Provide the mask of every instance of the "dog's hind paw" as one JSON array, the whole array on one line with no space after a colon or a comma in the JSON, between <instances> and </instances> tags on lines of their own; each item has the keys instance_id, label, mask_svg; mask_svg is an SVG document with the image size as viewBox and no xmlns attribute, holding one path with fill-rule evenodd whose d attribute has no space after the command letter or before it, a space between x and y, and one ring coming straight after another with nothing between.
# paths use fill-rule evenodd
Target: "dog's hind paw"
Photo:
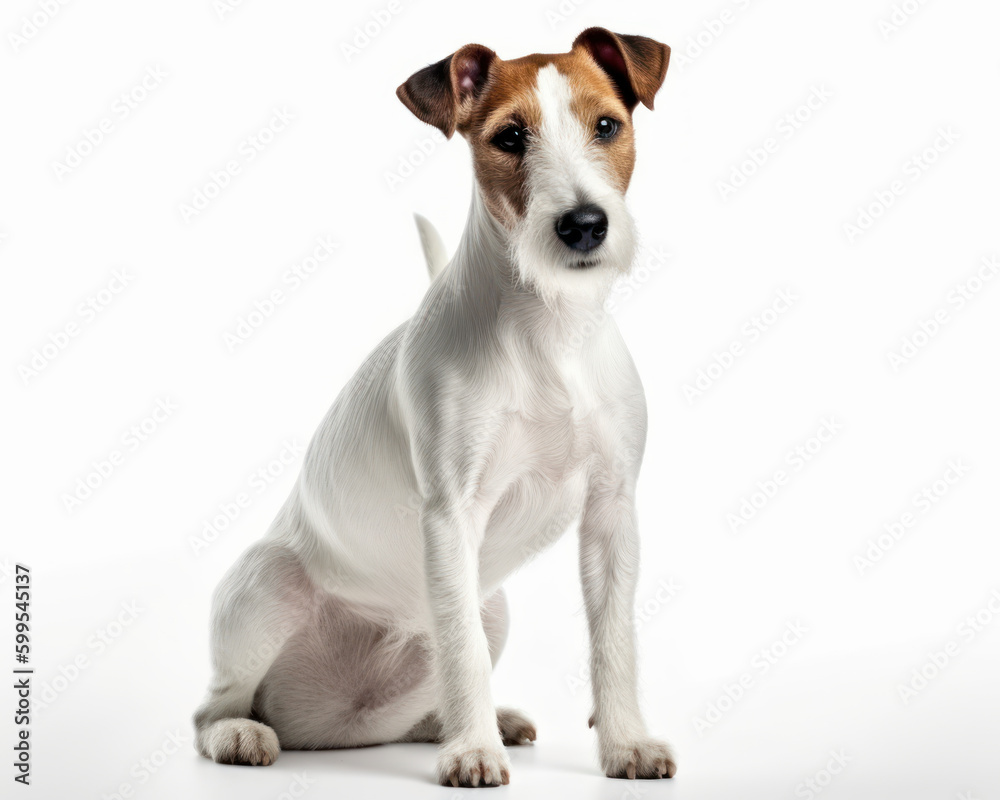
<instances>
[{"instance_id":1,"label":"dog's hind paw","mask_svg":"<svg viewBox=\"0 0 1000 800\"><path fill-rule=\"evenodd\" d=\"M257 766L266 766L272 764L277 758L280 751L279 740L273 729L261 723L246 719L223 719L212 724L204 733L204 744L206 755L218 763Z\"/></svg>"},{"instance_id":2,"label":"dog's hind paw","mask_svg":"<svg viewBox=\"0 0 1000 800\"><path fill-rule=\"evenodd\" d=\"M537 738L536 728L533 722L517 709L504 707L497 707L497 723L504 746L529 744Z\"/></svg>"}]
</instances>

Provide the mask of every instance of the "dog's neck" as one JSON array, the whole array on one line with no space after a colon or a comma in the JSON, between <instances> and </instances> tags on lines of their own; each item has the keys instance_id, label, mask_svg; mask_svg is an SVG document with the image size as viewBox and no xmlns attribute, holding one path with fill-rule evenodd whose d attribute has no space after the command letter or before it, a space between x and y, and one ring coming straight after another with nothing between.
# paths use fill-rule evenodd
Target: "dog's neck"
<instances>
[{"instance_id":1,"label":"dog's neck","mask_svg":"<svg viewBox=\"0 0 1000 800\"><path fill-rule=\"evenodd\" d=\"M450 282L452 290L460 292L464 302L473 303L508 329L516 328L515 334L529 338L539 347L565 351L569 344L584 334L591 336L595 330L608 323L608 316L604 309L604 297L583 299L560 295L543 299L535 289L522 280L511 252L508 232L487 209L478 182L474 182L473 195L468 219L461 239L449 268L441 278Z\"/></svg>"}]
</instances>

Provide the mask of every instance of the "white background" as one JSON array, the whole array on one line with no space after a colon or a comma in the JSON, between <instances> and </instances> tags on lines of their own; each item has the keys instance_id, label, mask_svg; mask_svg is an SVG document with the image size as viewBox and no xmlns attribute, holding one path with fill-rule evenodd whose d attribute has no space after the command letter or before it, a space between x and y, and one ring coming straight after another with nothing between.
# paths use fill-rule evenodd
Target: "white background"
<instances>
[{"instance_id":1,"label":"white background","mask_svg":"<svg viewBox=\"0 0 1000 800\"><path fill-rule=\"evenodd\" d=\"M508 582L513 631L493 681L497 701L524 708L539 725L538 744L515 751L509 797L808 798L812 778L825 798L998 798L1000 621L987 605L1000 584L997 516L1000 280L975 281L984 259L1000 255L997 5L986 0L908 2L890 31L890 0L818 4L776 0L687 3L473 3L420 0L355 4L249 0L222 16L212 1L67 3L52 15L39 0L4 3L0 47L0 260L3 285L3 640L12 641L13 563L31 566L35 689L32 788L10 788L10 797L279 798L307 775L306 797L466 796L433 784L434 748L417 744L325 753L286 753L269 769L221 767L195 755L189 719L208 683L207 623L210 592L237 554L262 534L292 485L300 463L279 464L285 440L302 445L366 352L416 307L427 282L411 212L428 215L454 248L472 195L468 151L459 137L444 145L398 103L393 90L415 70L475 40L508 57L563 50L590 24L653 37L672 45L674 57L654 112L637 109L638 162L629 196L648 254L670 253L615 296L616 314L645 382L651 423L639 498L643 551L640 636L645 717L677 750L676 780L631 785L602 777L587 722L586 639L572 534ZM224 339L328 235L341 246L242 343L231 350ZM233 158L241 170L202 212L185 221L181 209ZM743 525L726 518L780 469L789 479ZM952 640L958 652L906 703L898 689ZM223 507L245 492L250 503L202 550L191 545ZM907 512L914 521L869 569L854 560ZM88 498L69 505L65 498L115 449L123 458ZM744 349L693 401L683 391L735 341ZM279 109L294 118L250 161L244 145ZM755 341L745 334L785 289L796 299ZM126 270L128 284L94 315L79 308L108 285L115 270ZM177 408L139 443L127 436L161 401ZM120 99L157 68L164 74L126 114ZM13 690L3 697L5 765L11 761ZM915 336L920 347L896 370L888 358ZM877 218L859 235L844 228L871 205ZM113 126L88 153L85 134L107 117ZM777 644L788 622L807 628L790 648ZM751 683L735 703L720 698L747 673ZM839 429L829 442L809 441L830 417ZM78 332L63 349L45 347L72 323ZM837 776L824 772L834 750L850 760ZM919 327L940 312L948 318L930 338ZM970 638L962 621L982 610L982 625ZM708 729L697 729L713 704L725 710ZM939 494L926 512L914 498L926 488ZM56 169L73 149L84 156L73 170ZM948 298L960 283L972 297L960 307ZM722 190L736 170L747 178L735 191ZM250 477L273 461L270 484ZM760 650L781 654L764 672ZM25 37L25 17L45 24ZM3 767L4 797L14 773Z\"/></svg>"}]
</instances>

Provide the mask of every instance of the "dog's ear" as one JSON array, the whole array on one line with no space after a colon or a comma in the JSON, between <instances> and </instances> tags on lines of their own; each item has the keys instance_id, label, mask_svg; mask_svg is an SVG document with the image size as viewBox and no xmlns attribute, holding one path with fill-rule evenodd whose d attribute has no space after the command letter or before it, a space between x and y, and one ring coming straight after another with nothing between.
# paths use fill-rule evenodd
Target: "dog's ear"
<instances>
[{"instance_id":1,"label":"dog's ear","mask_svg":"<svg viewBox=\"0 0 1000 800\"><path fill-rule=\"evenodd\" d=\"M622 100L631 112L639 101L652 110L654 97L664 80L670 58L670 48L666 45L644 36L617 34L600 27L592 27L583 31L573 43L573 49L584 48L610 78L615 85Z\"/></svg>"},{"instance_id":2,"label":"dog's ear","mask_svg":"<svg viewBox=\"0 0 1000 800\"><path fill-rule=\"evenodd\" d=\"M397 89L396 94L408 109L421 120L438 128L449 138L466 119L475 99L481 93L497 55L491 50L479 44L468 44L446 58L415 73Z\"/></svg>"}]
</instances>

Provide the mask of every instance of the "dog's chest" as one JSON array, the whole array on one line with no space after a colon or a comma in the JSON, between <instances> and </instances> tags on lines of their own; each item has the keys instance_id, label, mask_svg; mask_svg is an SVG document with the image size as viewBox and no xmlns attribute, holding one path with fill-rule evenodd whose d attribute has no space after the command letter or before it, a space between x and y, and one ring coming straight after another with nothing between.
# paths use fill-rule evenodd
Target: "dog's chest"
<instances>
[{"instance_id":1,"label":"dog's chest","mask_svg":"<svg viewBox=\"0 0 1000 800\"><path fill-rule=\"evenodd\" d=\"M556 488L572 474L585 467L603 421L601 397L591 372L580 356L571 355L545 364L536 374L546 374L546 379L537 383L531 392L526 392L511 414L505 446L518 454L517 460L527 470Z\"/></svg>"},{"instance_id":2,"label":"dog's chest","mask_svg":"<svg viewBox=\"0 0 1000 800\"><path fill-rule=\"evenodd\" d=\"M587 489L593 437L589 418L576 418L572 407L554 403L523 414L515 413L510 417L500 462L505 473L496 475L498 491L486 490L497 500L490 511L480 555L482 588L488 593L501 584L510 573L556 541L582 512Z\"/></svg>"},{"instance_id":3,"label":"dog's chest","mask_svg":"<svg viewBox=\"0 0 1000 800\"><path fill-rule=\"evenodd\" d=\"M604 403L584 365L575 361L554 366L550 363L545 377L512 406L497 412L498 422L482 497L493 502L483 550L484 582L494 577L498 580L543 548L553 543L579 514L582 508L592 459L604 425Z\"/></svg>"}]
</instances>

